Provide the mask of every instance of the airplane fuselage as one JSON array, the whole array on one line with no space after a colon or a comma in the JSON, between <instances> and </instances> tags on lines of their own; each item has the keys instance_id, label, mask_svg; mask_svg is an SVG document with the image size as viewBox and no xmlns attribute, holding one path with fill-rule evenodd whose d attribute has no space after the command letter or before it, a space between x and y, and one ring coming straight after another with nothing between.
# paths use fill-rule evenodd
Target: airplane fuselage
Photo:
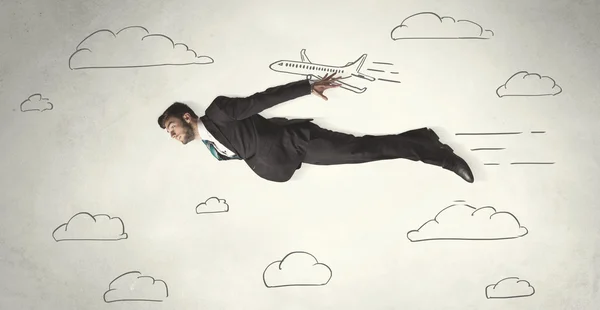
<instances>
[{"instance_id":1,"label":"airplane fuselage","mask_svg":"<svg viewBox=\"0 0 600 310\"><path fill-rule=\"evenodd\" d=\"M334 74L339 77L350 77L351 73L346 67L334 66L330 66L312 63L285 60L281 60L273 63L268 67L275 71L280 72L307 76L314 75L318 75L323 76L327 74Z\"/></svg>"}]
</instances>

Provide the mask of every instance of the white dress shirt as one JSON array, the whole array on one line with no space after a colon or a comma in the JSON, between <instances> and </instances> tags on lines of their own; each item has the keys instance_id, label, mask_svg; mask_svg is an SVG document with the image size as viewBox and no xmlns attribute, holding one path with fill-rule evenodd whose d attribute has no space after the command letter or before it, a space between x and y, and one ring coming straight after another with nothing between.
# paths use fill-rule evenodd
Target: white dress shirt
<instances>
[{"instance_id":1,"label":"white dress shirt","mask_svg":"<svg viewBox=\"0 0 600 310\"><path fill-rule=\"evenodd\" d=\"M198 119L198 130L200 135L200 139L210 141L215 144L214 145L218 152L225 156L230 157L236 156L236 154L232 151L227 148L223 145L213 136L209 132L201 121L202 120Z\"/></svg>"}]
</instances>

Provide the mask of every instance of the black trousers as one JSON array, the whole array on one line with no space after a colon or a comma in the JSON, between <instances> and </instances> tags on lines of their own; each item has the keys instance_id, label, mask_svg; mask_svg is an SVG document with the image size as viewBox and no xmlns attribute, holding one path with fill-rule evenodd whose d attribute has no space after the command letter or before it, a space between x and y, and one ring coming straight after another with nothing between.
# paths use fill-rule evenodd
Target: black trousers
<instances>
[{"instance_id":1,"label":"black trousers","mask_svg":"<svg viewBox=\"0 0 600 310\"><path fill-rule=\"evenodd\" d=\"M443 144L439 141L437 135L431 130L427 128L420 128L397 134L381 135L371 135L357 136L325 129L311 122L311 137L303 163L318 165L358 164L376 161L402 158L414 161L421 161L425 163L441 166L451 151L447 148L443 148Z\"/></svg>"}]
</instances>

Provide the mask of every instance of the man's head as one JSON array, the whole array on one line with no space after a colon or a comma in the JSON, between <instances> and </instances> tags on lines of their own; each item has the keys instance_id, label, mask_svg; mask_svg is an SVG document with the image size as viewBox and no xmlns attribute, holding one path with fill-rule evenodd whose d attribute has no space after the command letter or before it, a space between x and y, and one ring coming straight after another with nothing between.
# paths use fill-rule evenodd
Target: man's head
<instances>
[{"instance_id":1,"label":"man's head","mask_svg":"<svg viewBox=\"0 0 600 310\"><path fill-rule=\"evenodd\" d=\"M183 103L175 102L164 111L158 118L158 123L161 128L166 130L170 135L173 138L179 141L184 145L197 138L198 132L197 125L198 117L190 107Z\"/></svg>"}]
</instances>

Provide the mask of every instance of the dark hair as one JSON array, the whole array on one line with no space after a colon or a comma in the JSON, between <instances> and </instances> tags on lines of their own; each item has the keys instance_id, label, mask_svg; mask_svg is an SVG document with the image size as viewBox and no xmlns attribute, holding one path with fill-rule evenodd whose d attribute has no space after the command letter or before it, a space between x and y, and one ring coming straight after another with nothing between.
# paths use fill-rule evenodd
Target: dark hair
<instances>
[{"instance_id":1,"label":"dark hair","mask_svg":"<svg viewBox=\"0 0 600 310\"><path fill-rule=\"evenodd\" d=\"M183 120L183 115L188 112L193 118L198 118L194 111L187 105L183 103L179 102L175 102L164 111L158 118L158 123L161 128L164 129L166 128L164 122L168 118L172 116Z\"/></svg>"}]
</instances>

